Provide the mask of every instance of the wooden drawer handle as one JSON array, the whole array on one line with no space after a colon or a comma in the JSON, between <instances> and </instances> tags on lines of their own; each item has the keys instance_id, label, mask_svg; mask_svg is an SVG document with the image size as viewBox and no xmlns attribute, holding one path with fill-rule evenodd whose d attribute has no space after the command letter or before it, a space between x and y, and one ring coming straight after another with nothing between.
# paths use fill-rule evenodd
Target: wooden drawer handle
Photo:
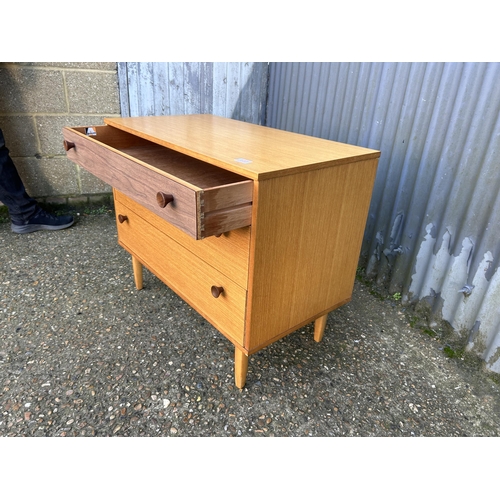
<instances>
[{"instance_id":1,"label":"wooden drawer handle","mask_svg":"<svg viewBox=\"0 0 500 500\"><path fill-rule=\"evenodd\" d=\"M212 286L211 288L211 292L213 296L213 297L218 298L224 291L223 287Z\"/></svg>"},{"instance_id":2,"label":"wooden drawer handle","mask_svg":"<svg viewBox=\"0 0 500 500\"><path fill-rule=\"evenodd\" d=\"M73 148L75 148L75 143L64 140L63 145L65 150L68 151Z\"/></svg>"},{"instance_id":3,"label":"wooden drawer handle","mask_svg":"<svg viewBox=\"0 0 500 500\"><path fill-rule=\"evenodd\" d=\"M129 219L128 218L126 215L119 214L118 217L118 219L121 224Z\"/></svg>"},{"instance_id":4,"label":"wooden drawer handle","mask_svg":"<svg viewBox=\"0 0 500 500\"><path fill-rule=\"evenodd\" d=\"M169 203L173 202L174 198L171 194L167 194L160 192L158 192L156 196L157 201L158 205L162 208L165 208Z\"/></svg>"}]
</instances>

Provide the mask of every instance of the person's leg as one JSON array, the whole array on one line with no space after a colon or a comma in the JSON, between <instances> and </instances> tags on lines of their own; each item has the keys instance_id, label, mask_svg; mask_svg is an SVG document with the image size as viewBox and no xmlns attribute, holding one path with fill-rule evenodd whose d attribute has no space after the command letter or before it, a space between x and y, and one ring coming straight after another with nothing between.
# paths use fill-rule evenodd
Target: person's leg
<instances>
[{"instance_id":1,"label":"person's leg","mask_svg":"<svg viewBox=\"0 0 500 500\"><path fill-rule=\"evenodd\" d=\"M0 201L7 206L12 223L18 225L22 225L27 223L31 217L35 215L39 209L36 201L27 194L24 185L10 156L9 151L5 145L3 133L0 128Z\"/></svg>"},{"instance_id":2,"label":"person's leg","mask_svg":"<svg viewBox=\"0 0 500 500\"><path fill-rule=\"evenodd\" d=\"M36 201L27 194L24 185L10 156L9 151L5 145L3 133L0 128L0 201L7 206L11 220L11 228L13 232L22 234L29 233L40 230L55 230L67 228L73 224L73 217L69 216L61 216L57 217L48 213L41 209Z\"/></svg>"}]
</instances>

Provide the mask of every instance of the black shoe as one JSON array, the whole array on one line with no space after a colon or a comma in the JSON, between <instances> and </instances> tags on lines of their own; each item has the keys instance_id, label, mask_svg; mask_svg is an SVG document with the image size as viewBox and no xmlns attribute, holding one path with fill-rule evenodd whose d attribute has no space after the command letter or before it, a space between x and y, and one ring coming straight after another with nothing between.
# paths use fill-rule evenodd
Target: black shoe
<instances>
[{"instance_id":1,"label":"black shoe","mask_svg":"<svg viewBox=\"0 0 500 500\"><path fill-rule=\"evenodd\" d=\"M22 234L29 233L41 230L58 230L68 228L73 224L74 220L72 216L54 216L42 210L25 224L19 225L12 223L11 226L11 230L15 233Z\"/></svg>"}]
</instances>

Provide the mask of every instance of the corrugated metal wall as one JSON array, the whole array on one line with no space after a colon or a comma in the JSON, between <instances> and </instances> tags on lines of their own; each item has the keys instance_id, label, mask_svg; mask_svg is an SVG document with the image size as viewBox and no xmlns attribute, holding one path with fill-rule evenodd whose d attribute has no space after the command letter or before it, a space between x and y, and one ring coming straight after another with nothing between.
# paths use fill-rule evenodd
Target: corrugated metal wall
<instances>
[{"instance_id":1,"label":"corrugated metal wall","mask_svg":"<svg viewBox=\"0 0 500 500\"><path fill-rule=\"evenodd\" d=\"M123 62L118 64L121 111L122 116L141 116L191 114L206 113L263 125L265 119L268 70L268 64L251 62L216 63L206 62Z\"/></svg>"},{"instance_id":2,"label":"corrugated metal wall","mask_svg":"<svg viewBox=\"0 0 500 500\"><path fill-rule=\"evenodd\" d=\"M500 372L500 93L500 63L271 63L270 70L267 125L274 127L381 150L382 154L363 245L361 261L368 276L388 286L391 293L400 292L407 302L427 303L435 320L445 319L472 351L485 359L487 368Z\"/></svg>"}]
</instances>

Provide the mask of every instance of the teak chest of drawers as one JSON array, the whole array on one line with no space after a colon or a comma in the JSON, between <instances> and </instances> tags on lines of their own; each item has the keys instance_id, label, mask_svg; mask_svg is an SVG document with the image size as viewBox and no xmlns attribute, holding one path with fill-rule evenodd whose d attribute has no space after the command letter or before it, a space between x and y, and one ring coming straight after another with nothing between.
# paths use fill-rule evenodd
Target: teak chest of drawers
<instances>
[{"instance_id":1,"label":"teak chest of drawers","mask_svg":"<svg viewBox=\"0 0 500 500\"><path fill-rule=\"evenodd\" d=\"M131 254L136 288L142 289L142 268L143 264L218 329L235 347L235 381L238 388L244 387L248 365L248 356L308 323L315 321L314 339L319 342L323 335L328 313L350 300L380 152L210 115L184 115L106 119L104 126L62 129L67 157L113 187L119 244Z\"/></svg>"}]
</instances>

